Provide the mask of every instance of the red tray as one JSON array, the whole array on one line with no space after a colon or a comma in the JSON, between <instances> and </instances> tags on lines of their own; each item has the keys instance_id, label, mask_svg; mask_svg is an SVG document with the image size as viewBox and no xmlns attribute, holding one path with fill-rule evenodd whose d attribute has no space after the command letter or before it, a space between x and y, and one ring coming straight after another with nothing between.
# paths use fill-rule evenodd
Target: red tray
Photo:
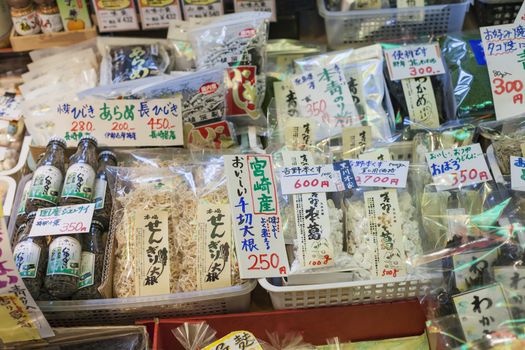
<instances>
[{"instance_id":1,"label":"red tray","mask_svg":"<svg viewBox=\"0 0 525 350\"><path fill-rule=\"evenodd\" d=\"M326 339L336 337L343 342L393 338L419 335L423 333L425 328L425 317L418 300L388 303L296 310L288 310L220 315L186 318L164 319L137 322L146 326L152 340L154 350L174 350L183 349L170 331L187 322L197 322L204 321L217 331L217 336L221 337L233 331L240 330L250 331L258 338L267 341L267 332L271 333L276 332L282 336L290 332L300 332L306 342L316 345L326 344Z\"/></svg>"}]
</instances>

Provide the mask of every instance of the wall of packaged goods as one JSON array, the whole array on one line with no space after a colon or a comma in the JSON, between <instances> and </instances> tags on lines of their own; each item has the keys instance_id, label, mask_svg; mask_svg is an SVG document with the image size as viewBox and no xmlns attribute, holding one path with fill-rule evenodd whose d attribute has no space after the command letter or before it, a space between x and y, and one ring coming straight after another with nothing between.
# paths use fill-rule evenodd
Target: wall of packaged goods
<instances>
[{"instance_id":1,"label":"wall of packaged goods","mask_svg":"<svg viewBox=\"0 0 525 350\"><path fill-rule=\"evenodd\" d=\"M419 0L320 0L314 1L222 0L0 0L0 42L11 48L0 49L0 197L2 201L0 227L0 345L7 349L69 348L130 349L460 349L523 348L525 280L525 116L523 112L525 80L525 7L519 2ZM469 29L462 32L466 17Z\"/></svg>"}]
</instances>

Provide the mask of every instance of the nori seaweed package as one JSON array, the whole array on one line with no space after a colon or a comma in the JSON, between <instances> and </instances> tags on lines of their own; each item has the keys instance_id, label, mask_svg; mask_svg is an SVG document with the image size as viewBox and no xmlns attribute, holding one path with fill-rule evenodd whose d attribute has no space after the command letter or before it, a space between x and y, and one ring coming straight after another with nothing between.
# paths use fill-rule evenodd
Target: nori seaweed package
<instances>
[{"instance_id":1,"label":"nori seaweed package","mask_svg":"<svg viewBox=\"0 0 525 350\"><path fill-rule=\"evenodd\" d=\"M453 90L456 117L461 118L474 117L478 118L485 117L493 117L495 112L494 109L490 80L484 55L479 32L475 33L464 33L450 34L443 37L440 41L443 58L450 72L450 76Z\"/></svg>"}]
</instances>

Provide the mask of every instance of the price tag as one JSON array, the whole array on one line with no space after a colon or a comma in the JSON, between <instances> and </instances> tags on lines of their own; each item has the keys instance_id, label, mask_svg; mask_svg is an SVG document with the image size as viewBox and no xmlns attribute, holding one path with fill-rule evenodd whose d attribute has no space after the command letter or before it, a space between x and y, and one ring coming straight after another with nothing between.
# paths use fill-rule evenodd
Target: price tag
<instances>
[{"instance_id":1,"label":"price tag","mask_svg":"<svg viewBox=\"0 0 525 350\"><path fill-rule=\"evenodd\" d=\"M222 16L224 13L223 3L222 0L183 0L183 7L184 17L187 22L191 18L204 18Z\"/></svg>"},{"instance_id":2,"label":"price tag","mask_svg":"<svg viewBox=\"0 0 525 350\"><path fill-rule=\"evenodd\" d=\"M525 32L522 24L508 24L499 26L485 27L481 27L480 30L489 76L491 82L492 92L496 113L496 118L499 120L511 118L523 114L523 108L524 100L523 96L524 90L523 76L525 72Z\"/></svg>"},{"instance_id":3,"label":"price tag","mask_svg":"<svg viewBox=\"0 0 525 350\"><path fill-rule=\"evenodd\" d=\"M519 191L525 191L525 159L521 157L510 156L511 174L511 189Z\"/></svg>"},{"instance_id":4,"label":"price tag","mask_svg":"<svg viewBox=\"0 0 525 350\"><path fill-rule=\"evenodd\" d=\"M271 12L272 15L270 19L272 23L277 21L276 14L276 7L275 0L234 0L234 10L236 13L241 12L253 11L266 12Z\"/></svg>"},{"instance_id":5,"label":"price tag","mask_svg":"<svg viewBox=\"0 0 525 350\"><path fill-rule=\"evenodd\" d=\"M319 165L302 165L286 167L281 168L280 172L281 178L281 192L283 195L319 192L341 192L356 187L356 183L351 168L350 162L346 160L331 164Z\"/></svg>"},{"instance_id":6,"label":"price tag","mask_svg":"<svg viewBox=\"0 0 525 350\"><path fill-rule=\"evenodd\" d=\"M493 285L482 288L458 295L453 297L453 300L463 332L467 341L474 341L481 338L485 335L497 331L513 317L507 307L507 302L502 288L500 284L493 284Z\"/></svg>"},{"instance_id":7,"label":"price tag","mask_svg":"<svg viewBox=\"0 0 525 350\"><path fill-rule=\"evenodd\" d=\"M349 160L358 187L378 187L401 188L405 188L407 180L409 165L409 161L391 161L369 160L357 160Z\"/></svg>"},{"instance_id":8,"label":"price tag","mask_svg":"<svg viewBox=\"0 0 525 350\"><path fill-rule=\"evenodd\" d=\"M342 127L353 125L359 122L358 114L354 102L343 73L338 65L332 65L323 68L319 68L292 77L291 81L296 93L301 116L309 118L315 118L332 129L340 131Z\"/></svg>"},{"instance_id":9,"label":"price tag","mask_svg":"<svg viewBox=\"0 0 525 350\"><path fill-rule=\"evenodd\" d=\"M63 206L39 209L36 216L30 232L30 237L60 235L69 234L84 233L89 232L94 211L95 203L85 204Z\"/></svg>"},{"instance_id":10,"label":"price tag","mask_svg":"<svg viewBox=\"0 0 525 350\"><path fill-rule=\"evenodd\" d=\"M3 299L0 303L0 338L4 342L35 339L35 335L30 328L36 328L38 332L38 338L45 338L54 336L53 331L21 279L19 272L12 254L9 236L7 232L7 227L1 214L2 219L0 221L0 259L2 270L0 277L0 296L8 299ZM4 308L4 302L12 306L18 308L18 312ZM14 295L18 300L13 299L10 295ZM4 212L0 204L0 213ZM22 309L21 304L26 308ZM29 317L30 324L27 322ZM5 315L6 310L8 315Z\"/></svg>"},{"instance_id":11,"label":"price tag","mask_svg":"<svg viewBox=\"0 0 525 350\"><path fill-rule=\"evenodd\" d=\"M98 0L93 2L94 4L98 28L100 32L122 31L131 30L139 30L138 18L135 9L134 1L128 0Z\"/></svg>"},{"instance_id":12,"label":"price tag","mask_svg":"<svg viewBox=\"0 0 525 350\"><path fill-rule=\"evenodd\" d=\"M231 333L209 345L203 348L203 350L222 350L226 349L233 350L264 350L258 342L256 338L252 333L245 331L236 331Z\"/></svg>"},{"instance_id":13,"label":"price tag","mask_svg":"<svg viewBox=\"0 0 525 350\"><path fill-rule=\"evenodd\" d=\"M400 80L404 79L444 74L445 70L442 59L440 48L438 43L433 44L419 45L408 45L384 50L387 67L392 81Z\"/></svg>"},{"instance_id":14,"label":"price tag","mask_svg":"<svg viewBox=\"0 0 525 350\"><path fill-rule=\"evenodd\" d=\"M184 145L181 106L181 95L177 94L174 98L153 100L86 100L69 103L63 103L57 106L57 114L61 121L54 126L54 133L66 139L68 146L75 147L82 136L91 135L97 138L99 145L116 147L159 146L179 146Z\"/></svg>"},{"instance_id":15,"label":"price tag","mask_svg":"<svg viewBox=\"0 0 525 350\"><path fill-rule=\"evenodd\" d=\"M177 20L182 20L181 11L179 5L178 0L138 0L142 25L142 29L147 29L168 28L170 21Z\"/></svg>"},{"instance_id":16,"label":"price tag","mask_svg":"<svg viewBox=\"0 0 525 350\"><path fill-rule=\"evenodd\" d=\"M437 189L440 190L445 190L453 188L460 188L460 187L492 180L492 176L488 168L486 161L479 144L471 144L473 145L431 152L426 154L427 163Z\"/></svg>"},{"instance_id":17,"label":"price tag","mask_svg":"<svg viewBox=\"0 0 525 350\"><path fill-rule=\"evenodd\" d=\"M361 154L368 149L372 147L372 130L370 126L358 126L354 127L348 127L343 129L342 137L344 158L357 158Z\"/></svg>"},{"instance_id":18,"label":"price tag","mask_svg":"<svg viewBox=\"0 0 525 350\"><path fill-rule=\"evenodd\" d=\"M233 224L233 233L241 278L260 278L286 276L289 268L282 230L282 224L279 212L273 168L272 155L224 155L230 205Z\"/></svg>"}]
</instances>

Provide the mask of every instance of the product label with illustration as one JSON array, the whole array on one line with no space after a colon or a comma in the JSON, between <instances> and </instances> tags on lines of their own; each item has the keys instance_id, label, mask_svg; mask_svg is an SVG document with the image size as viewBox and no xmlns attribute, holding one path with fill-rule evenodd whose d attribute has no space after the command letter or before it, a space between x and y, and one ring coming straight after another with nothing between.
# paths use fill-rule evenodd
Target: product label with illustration
<instances>
[{"instance_id":1,"label":"product label with illustration","mask_svg":"<svg viewBox=\"0 0 525 350\"><path fill-rule=\"evenodd\" d=\"M22 278L35 278L37 273L40 255L41 248L36 244L29 240L21 242L15 247L13 254L16 266Z\"/></svg>"},{"instance_id":2,"label":"product label with illustration","mask_svg":"<svg viewBox=\"0 0 525 350\"><path fill-rule=\"evenodd\" d=\"M62 197L75 197L89 200L93 199L95 178L96 175L94 169L89 164L83 163L77 163L70 166L66 174L66 177L62 193Z\"/></svg>"},{"instance_id":3,"label":"product label with illustration","mask_svg":"<svg viewBox=\"0 0 525 350\"><path fill-rule=\"evenodd\" d=\"M95 210L98 210L104 208L105 200L105 196L107 185L107 181L101 178L97 178L99 179L96 179L95 187L94 200L95 206Z\"/></svg>"},{"instance_id":4,"label":"product label with illustration","mask_svg":"<svg viewBox=\"0 0 525 350\"><path fill-rule=\"evenodd\" d=\"M25 213L26 211L26 202L28 198L31 187L32 181L28 181L25 185L23 191L18 210L17 215L21 215Z\"/></svg>"},{"instance_id":5,"label":"product label with illustration","mask_svg":"<svg viewBox=\"0 0 525 350\"><path fill-rule=\"evenodd\" d=\"M80 275L78 286L79 289L84 288L90 286L94 284L94 278L95 258L95 254L88 252L82 252L81 256Z\"/></svg>"},{"instance_id":6,"label":"product label with illustration","mask_svg":"<svg viewBox=\"0 0 525 350\"><path fill-rule=\"evenodd\" d=\"M90 16L87 5L85 0L57 0L57 2L62 20L65 25L65 31L85 30L92 27ZM105 0L96 0L93 2L97 5L102 2L105 2Z\"/></svg>"},{"instance_id":7,"label":"product label with illustration","mask_svg":"<svg viewBox=\"0 0 525 350\"><path fill-rule=\"evenodd\" d=\"M63 25L62 20L59 14L58 13L54 14L47 14L39 13L38 16L41 29L43 33L45 33L58 32L63 30Z\"/></svg>"},{"instance_id":8,"label":"product label with illustration","mask_svg":"<svg viewBox=\"0 0 525 350\"><path fill-rule=\"evenodd\" d=\"M78 240L69 236L61 236L52 241L49 247L49 259L47 269L47 276L56 275L67 275L77 277L79 276L81 257L81 246Z\"/></svg>"},{"instance_id":9,"label":"product label with illustration","mask_svg":"<svg viewBox=\"0 0 525 350\"><path fill-rule=\"evenodd\" d=\"M40 167L35 171L29 196L30 200L40 199L57 205L60 192L63 176L59 169L50 165Z\"/></svg>"},{"instance_id":10,"label":"product label with illustration","mask_svg":"<svg viewBox=\"0 0 525 350\"><path fill-rule=\"evenodd\" d=\"M17 17L12 17L14 27L16 32L21 36L28 35L38 34L40 31L39 20L36 12L32 12L26 15Z\"/></svg>"}]
</instances>

